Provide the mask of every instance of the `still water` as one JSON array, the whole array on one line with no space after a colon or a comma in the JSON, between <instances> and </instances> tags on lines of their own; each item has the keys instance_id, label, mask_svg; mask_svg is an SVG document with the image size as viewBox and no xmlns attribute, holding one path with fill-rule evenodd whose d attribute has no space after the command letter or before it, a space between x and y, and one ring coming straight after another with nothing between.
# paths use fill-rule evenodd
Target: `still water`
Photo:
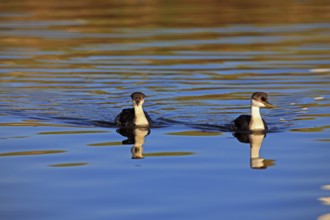
<instances>
[{"instance_id":1,"label":"still water","mask_svg":"<svg viewBox=\"0 0 330 220\"><path fill-rule=\"evenodd\" d=\"M330 4L326 1L215 1L88 1L21 1L11 0L0 3L0 73L1 79L0 102L0 219L97 219L268 219L330 219L330 113ZM262 109L262 114L271 129L267 136L257 135L236 138L222 127L239 115L249 113L249 98L254 91L267 91L271 103L278 107L270 110ZM131 107L130 93L140 91L147 95L144 107L157 125L148 130L136 130L125 138L114 126L103 126L108 122L112 122L121 109ZM141 145L132 146L137 139Z\"/></svg>"}]
</instances>

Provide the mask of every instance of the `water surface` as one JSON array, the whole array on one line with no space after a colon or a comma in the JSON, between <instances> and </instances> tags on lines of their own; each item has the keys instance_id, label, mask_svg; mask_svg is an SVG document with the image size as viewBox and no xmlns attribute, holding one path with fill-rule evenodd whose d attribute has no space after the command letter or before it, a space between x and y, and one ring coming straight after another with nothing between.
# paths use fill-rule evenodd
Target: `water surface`
<instances>
[{"instance_id":1,"label":"water surface","mask_svg":"<svg viewBox=\"0 0 330 220\"><path fill-rule=\"evenodd\" d=\"M1 79L0 127L1 131L0 168L1 219L244 219L330 219L330 175L329 121L330 43L330 4L326 1L230 1L226 2L202 1L82 1L77 2L55 1L14 1L3 1L0 7L0 73ZM249 98L254 91L266 91L269 95L269 101L278 107L270 110L262 109L262 114L271 130L266 136L234 137L232 133L221 128L240 114L249 114ZM147 94L145 108L158 126L123 136L112 126L105 126L94 121L111 122L122 109L132 106L129 96L134 90ZM143 146L132 146L137 135L144 140Z\"/></svg>"}]
</instances>

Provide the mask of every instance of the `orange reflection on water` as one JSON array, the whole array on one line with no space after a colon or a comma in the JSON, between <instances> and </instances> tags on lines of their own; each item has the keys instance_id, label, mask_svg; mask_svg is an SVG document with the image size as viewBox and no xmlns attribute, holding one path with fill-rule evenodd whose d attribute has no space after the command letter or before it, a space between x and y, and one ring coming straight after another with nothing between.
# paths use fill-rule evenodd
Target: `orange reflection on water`
<instances>
[{"instance_id":1,"label":"orange reflection on water","mask_svg":"<svg viewBox=\"0 0 330 220\"><path fill-rule=\"evenodd\" d=\"M35 150L33 151L20 151L14 152L0 153L1 158L2 157L7 156L27 156L36 155L53 154L64 153L67 151L63 150Z\"/></svg>"},{"instance_id":2,"label":"orange reflection on water","mask_svg":"<svg viewBox=\"0 0 330 220\"><path fill-rule=\"evenodd\" d=\"M322 202L323 205L330 206L330 193L329 196L320 197L318 200ZM330 213L326 213L328 214L324 214L320 216L319 216L318 220L330 220ZM330 191L330 185L324 185L320 188L326 191Z\"/></svg>"}]
</instances>

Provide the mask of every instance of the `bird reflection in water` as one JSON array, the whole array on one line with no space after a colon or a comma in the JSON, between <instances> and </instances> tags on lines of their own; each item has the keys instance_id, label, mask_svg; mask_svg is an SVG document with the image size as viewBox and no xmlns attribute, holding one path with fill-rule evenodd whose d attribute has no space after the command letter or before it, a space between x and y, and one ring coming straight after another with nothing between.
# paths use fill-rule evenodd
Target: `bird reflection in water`
<instances>
[{"instance_id":1,"label":"bird reflection in water","mask_svg":"<svg viewBox=\"0 0 330 220\"><path fill-rule=\"evenodd\" d=\"M260 157L260 151L263 141L266 136L266 132L236 132L238 133L234 133L234 135L237 139L238 140L243 143L249 143L250 145L250 167L253 169L266 169L267 167L274 166L275 164L275 160L269 159L267 159Z\"/></svg>"},{"instance_id":2,"label":"bird reflection in water","mask_svg":"<svg viewBox=\"0 0 330 220\"><path fill-rule=\"evenodd\" d=\"M117 129L117 133L121 134L123 136L127 137L127 139L122 141L122 144L129 145L133 144L133 146L131 148L132 159L142 159L144 158L143 153L143 145L145 141L145 137L150 134L150 128L146 127L136 127L132 128L121 128Z\"/></svg>"}]
</instances>

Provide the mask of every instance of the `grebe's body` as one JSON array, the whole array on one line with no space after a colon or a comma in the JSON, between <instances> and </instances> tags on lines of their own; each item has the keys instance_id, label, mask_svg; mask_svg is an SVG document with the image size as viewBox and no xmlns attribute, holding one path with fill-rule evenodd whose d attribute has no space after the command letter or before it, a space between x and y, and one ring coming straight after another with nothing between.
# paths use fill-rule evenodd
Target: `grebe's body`
<instances>
[{"instance_id":1,"label":"grebe's body","mask_svg":"<svg viewBox=\"0 0 330 220\"><path fill-rule=\"evenodd\" d=\"M115 124L120 127L149 127L152 121L148 114L144 111L142 106L143 106L145 96L143 93L139 92L134 92L131 96L133 104L133 108L131 108L123 109L121 113L115 118Z\"/></svg>"},{"instance_id":2,"label":"grebe's body","mask_svg":"<svg viewBox=\"0 0 330 220\"><path fill-rule=\"evenodd\" d=\"M145 120L135 120L135 109L133 108L126 108L128 109L123 109L121 113L116 117L115 122L117 126L122 127L128 127L132 128L137 126L144 127L149 127L152 120L151 119L147 112L143 111L144 116ZM139 113L136 114L139 115ZM141 113L140 115L142 115Z\"/></svg>"},{"instance_id":3,"label":"grebe's body","mask_svg":"<svg viewBox=\"0 0 330 220\"><path fill-rule=\"evenodd\" d=\"M258 129L257 129L254 127L250 128L251 118L252 118L251 115L240 115L240 116L233 121L232 120L231 126L233 123L233 130L238 131L242 131L259 130L263 130L267 131L268 129L268 127L266 121L263 119L262 118L260 122L260 119L254 119L252 123L255 125L257 125Z\"/></svg>"},{"instance_id":4,"label":"grebe's body","mask_svg":"<svg viewBox=\"0 0 330 220\"><path fill-rule=\"evenodd\" d=\"M251 115L241 115L229 124L231 130L236 131L259 131L263 132L268 130L268 127L266 123L262 118L260 114L260 108L265 107L269 108L273 108L274 106L269 103L268 102L268 98L266 93L262 92L256 92L252 95L251 100Z\"/></svg>"}]
</instances>

